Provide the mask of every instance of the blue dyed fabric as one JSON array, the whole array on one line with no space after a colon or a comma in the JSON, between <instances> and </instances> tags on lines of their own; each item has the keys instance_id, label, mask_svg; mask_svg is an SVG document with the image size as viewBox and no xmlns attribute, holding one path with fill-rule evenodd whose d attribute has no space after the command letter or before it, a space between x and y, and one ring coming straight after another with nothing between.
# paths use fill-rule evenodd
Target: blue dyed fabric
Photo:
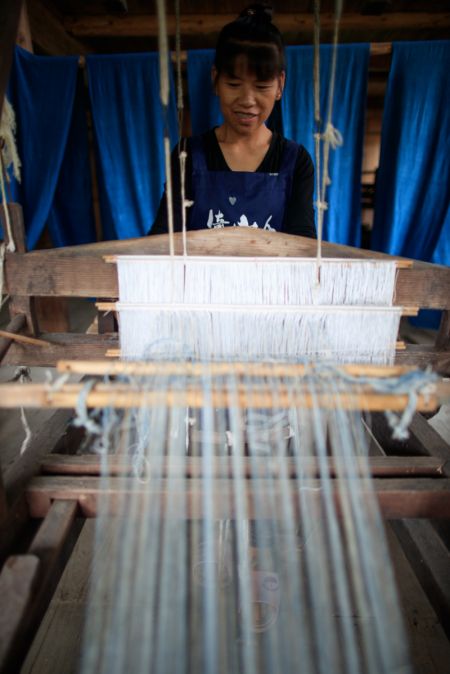
<instances>
[{"instance_id":1,"label":"blue dyed fabric","mask_svg":"<svg viewBox=\"0 0 450 674\"><path fill-rule=\"evenodd\" d=\"M339 45L338 51L332 123L342 133L344 145L330 151L329 172L332 182L327 191L328 210L324 218L324 239L336 243L359 246L361 242L361 171L363 147L369 53L369 44ZM300 46L286 48L287 64L287 78L282 100L282 116L284 136L304 145L314 159L314 135L313 46ZM322 120L326 119L332 47L324 44L320 49L320 79Z\"/></svg>"},{"instance_id":2,"label":"blue dyed fabric","mask_svg":"<svg viewBox=\"0 0 450 674\"><path fill-rule=\"evenodd\" d=\"M373 243L374 248L385 252L450 265L450 41L394 43L384 111L380 161L377 182Z\"/></svg>"},{"instance_id":3,"label":"blue dyed fabric","mask_svg":"<svg viewBox=\"0 0 450 674\"><path fill-rule=\"evenodd\" d=\"M22 164L22 180L20 184L12 182L12 198L23 206L28 249L34 249L47 222L54 244L58 246L91 241L95 238L92 211L92 201L90 183L86 123L83 103L80 90L77 85L78 73L78 57L46 57L33 55L20 48L16 48L9 86L9 95L16 112L18 149Z\"/></svg>"},{"instance_id":4,"label":"blue dyed fabric","mask_svg":"<svg viewBox=\"0 0 450 674\"><path fill-rule=\"evenodd\" d=\"M91 103L99 163L99 177L103 234L104 238L126 238L142 236L148 233L154 220L163 190L165 178L163 140L164 129L168 128L172 146L177 142L177 123L176 106L171 82L171 99L167 118L165 119L159 97L159 66L157 53L98 56L87 56L87 63Z\"/></svg>"},{"instance_id":5,"label":"blue dyed fabric","mask_svg":"<svg viewBox=\"0 0 450 674\"><path fill-rule=\"evenodd\" d=\"M188 90L191 116L192 134L197 135L201 134L214 127L222 124L223 120L218 97L215 95L211 79L211 71L214 60L214 50L196 50L194 51L188 51L187 67Z\"/></svg>"}]
</instances>

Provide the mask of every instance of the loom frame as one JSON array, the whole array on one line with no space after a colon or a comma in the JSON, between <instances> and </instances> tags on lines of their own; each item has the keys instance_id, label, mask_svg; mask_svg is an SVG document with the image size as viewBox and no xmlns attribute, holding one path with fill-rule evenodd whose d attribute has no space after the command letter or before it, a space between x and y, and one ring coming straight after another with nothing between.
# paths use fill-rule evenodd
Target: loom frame
<instances>
[{"instance_id":1,"label":"loom frame","mask_svg":"<svg viewBox=\"0 0 450 674\"><path fill-rule=\"evenodd\" d=\"M78 517L94 516L99 493L98 466L94 458L77 458L47 453L55 447L46 439L28 459L15 489L0 475L0 504L1 554L5 562L0 578L5 604L10 606L6 619L0 619L0 671L5 671L24 657L23 643L30 643L79 532ZM76 297L110 299L117 298L116 268L104 260L104 255L139 254L168 255L167 236L103 243L52 250L26 252L22 210L17 204L8 204L17 252L7 254L5 262L6 290L10 295L11 320L7 331L38 337L48 344L39 346L16 341L8 337L0 337L0 363L6 365L55 365L61 358L95 360L104 357L108 349L118 352L118 340L112 317L99 312L99 334L76 334L64 330L41 333L37 310L38 298ZM442 440L418 413L412 423L413 456L377 458L371 462L384 517L413 518L394 523L412 566L417 570L441 621L450 634L450 584L446 583L445 554L436 531L426 517L450 518L450 446ZM444 318L434 347L411 346L397 352L396 363L420 366L430 365L441 374L450 374L450 269L413 260L412 266L398 270L395 302L400 304L442 309ZM315 242L301 237L242 230L230 232L217 230L212 232L193 232L188 234L188 252L201 255L234 255L315 256ZM392 259L386 255L323 243L323 256L336 257ZM14 543L30 524L40 523L36 536L21 554L14 554ZM187 469L194 488L192 513L196 513L201 488L198 465L191 460ZM371 444L379 454L384 454L377 439L385 435L382 418L375 414ZM58 448L70 414L64 409L58 418L52 443ZM176 254L182 253L181 235L175 235ZM223 479L224 492L217 497L226 502L226 474Z\"/></svg>"}]
</instances>

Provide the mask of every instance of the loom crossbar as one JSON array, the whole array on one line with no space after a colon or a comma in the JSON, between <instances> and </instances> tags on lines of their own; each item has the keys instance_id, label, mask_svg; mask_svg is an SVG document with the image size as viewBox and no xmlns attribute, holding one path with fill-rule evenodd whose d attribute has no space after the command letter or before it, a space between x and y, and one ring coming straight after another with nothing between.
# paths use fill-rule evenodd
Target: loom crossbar
<instances>
[{"instance_id":1,"label":"loom crossbar","mask_svg":"<svg viewBox=\"0 0 450 674\"><path fill-rule=\"evenodd\" d=\"M204 510L204 482L200 479L171 479L170 484L165 480L148 481L137 486L135 478L110 477L106 491L102 479L98 477L78 477L44 476L34 478L27 487L26 497L32 517L44 518L54 500L76 500L84 517L94 517L98 514L99 500L108 497L109 512L112 516L121 512L128 499L142 497L147 503L149 496L159 500L158 517L174 517L182 519L200 519L207 515ZM450 518L450 482L447 478L383 479L375 478L370 481L359 480L358 485L363 497L370 496L374 490L382 513L386 519L409 518ZM285 513L285 480L278 484L271 479L270 488L271 498L269 503L260 496L267 490L266 479L244 480L240 486L246 505L247 516L252 519L268 517L282 520ZM214 519L232 519L239 517L234 498L237 480L214 479ZM299 497L310 498L319 506L322 498L321 481L311 479L310 481L302 480L301 487L294 479L291 484L290 495L294 517L299 517ZM343 480L335 481L333 496L338 513L341 491L349 488ZM148 517L148 508L142 511Z\"/></svg>"}]
</instances>

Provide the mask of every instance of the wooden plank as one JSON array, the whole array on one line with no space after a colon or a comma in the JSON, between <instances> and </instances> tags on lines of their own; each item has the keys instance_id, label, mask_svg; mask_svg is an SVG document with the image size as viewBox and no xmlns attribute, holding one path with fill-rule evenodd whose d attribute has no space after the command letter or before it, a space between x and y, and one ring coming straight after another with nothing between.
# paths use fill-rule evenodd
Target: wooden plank
<instances>
[{"instance_id":1,"label":"wooden plank","mask_svg":"<svg viewBox=\"0 0 450 674\"><path fill-rule=\"evenodd\" d=\"M16 661L17 656L15 652L20 646L23 636L24 626L28 619L29 606L32 601L40 569L40 560L34 554L10 556L3 566L0 576L0 593L2 604L2 610L0 614L0 672L19 671L11 667Z\"/></svg>"},{"instance_id":2,"label":"wooden plank","mask_svg":"<svg viewBox=\"0 0 450 674\"><path fill-rule=\"evenodd\" d=\"M414 476L418 477L433 476L438 477L442 476L442 460L426 457L370 457L369 462L369 473L375 477L401 477ZM74 455L50 454L42 458L41 472L45 474L99 476L103 468L101 458L95 454ZM287 458L277 461L264 458L244 458L241 463L239 475L253 478L262 477L282 477L297 478L298 465L296 460ZM204 460L200 457L187 457L179 460L171 459L170 464L150 461L147 468L150 475L181 477L198 478L204 474ZM113 476L132 474L129 458L121 456L111 456L108 460L108 473ZM232 458L218 456L214 462L213 473L215 477L234 477L235 471ZM316 459L301 459L302 474L312 478L319 477L321 470ZM357 459L360 467L356 466L354 470L361 475L366 474L367 468L365 459ZM327 461L331 477L336 477L335 463L331 458Z\"/></svg>"},{"instance_id":3,"label":"wooden plank","mask_svg":"<svg viewBox=\"0 0 450 674\"><path fill-rule=\"evenodd\" d=\"M64 25L66 30L76 37L158 37L158 23L156 15L131 13L124 16L110 14L94 15L83 15L65 18ZM340 24L340 30L353 32L368 31L372 32L398 29L402 31L440 29L450 28L450 12L393 12L377 15L366 15L354 12L343 12ZM210 14L185 14L181 16L180 25L181 35L192 37L213 33L218 33L225 24L234 20L237 15L224 13ZM310 40L313 29L313 12L282 13L278 11L273 19L280 32L290 34L307 33ZM321 17L321 31L331 31L334 24L334 12L322 12ZM167 15L167 29L169 35L175 35L176 27L176 16Z\"/></svg>"},{"instance_id":4,"label":"wooden plank","mask_svg":"<svg viewBox=\"0 0 450 674\"><path fill-rule=\"evenodd\" d=\"M416 521L412 522L391 522L392 529L397 536L407 557L414 569L419 581L424 589L445 631L450 639L450 553L442 540L429 522Z\"/></svg>"},{"instance_id":5,"label":"wooden plank","mask_svg":"<svg viewBox=\"0 0 450 674\"><path fill-rule=\"evenodd\" d=\"M201 408L208 404L214 407L228 407L236 404L242 409L252 408L257 409L290 408L295 407L309 409L319 406L325 409L336 409L378 411L390 410L395 411L403 411L410 403L409 394L380 393L369 387L355 386L353 391L337 392L329 391L325 385L321 391L312 392L306 387L303 391L300 386L293 392L290 387L281 386L274 392L271 386L238 386L232 391L219 386L208 392L197 386L190 386L185 389L137 390L134 385L120 382L95 383L85 397L86 408L97 408L110 407L126 409L134 407L165 406ZM0 385L0 406L6 409L18 407L29 408L75 408L83 391L83 384L64 384L58 387L53 385L36 383L23 384L15 382ZM427 412L436 410L441 399L447 399L450 395L450 382L446 383L441 382L434 385L434 390L425 394L418 394L415 404L417 410Z\"/></svg>"},{"instance_id":6,"label":"wooden plank","mask_svg":"<svg viewBox=\"0 0 450 674\"><path fill-rule=\"evenodd\" d=\"M137 254L168 255L168 241L167 234L123 241L105 242L44 251L35 251L22 255L7 255L5 263L6 290L12 295L102 297L118 297L118 290L116 269L102 259L104 255ZM188 232L188 251L190 255L253 256L299 256L316 257L316 241L307 238L277 233L231 228L230 230L196 231ZM450 268L418 261L414 261L412 268L398 270L395 303L401 305L413 305L431 308L450 308ZM398 259L379 253L323 242L323 257L339 257L371 259ZM181 235L175 234L175 253L181 255L182 249Z\"/></svg>"},{"instance_id":7,"label":"wooden plank","mask_svg":"<svg viewBox=\"0 0 450 674\"><path fill-rule=\"evenodd\" d=\"M29 548L29 553L34 555L39 558L45 570L46 577L51 574L58 559L63 546L69 534L75 519L77 512L77 506L76 502L69 500L60 500L52 503L48 513L40 527Z\"/></svg>"},{"instance_id":8,"label":"wooden plank","mask_svg":"<svg viewBox=\"0 0 450 674\"><path fill-rule=\"evenodd\" d=\"M6 333L18 333L25 327L26 323L26 318L24 314L18 314L10 321L6 327ZM3 359L13 341L13 337L4 335L0 337L0 361Z\"/></svg>"},{"instance_id":9,"label":"wooden plank","mask_svg":"<svg viewBox=\"0 0 450 674\"><path fill-rule=\"evenodd\" d=\"M124 477L110 478L107 489L101 477L75 477L46 476L34 478L28 485L26 495L32 517L44 517L54 499L71 500L77 502L84 516L88 517L97 516L100 497L107 499L108 510L112 515L126 511L128 499L143 496L147 502L149 497L160 501L161 516L191 519L198 519L205 516L204 507L205 499L202 479L192 479L150 480L146 483L136 484L136 479ZM450 518L450 497L449 480L428 478L380 479L376 478L366 483L363 479L359 483L361 496L370 498L373 490L378 500L383 516L388 519L409 518ZM287 485L284 480L277 483L270 481L271 501L262 497L267 489L266 480L243 480L238 487L237 480L215 479L213 487L214 499L214 519L232 519L238 516L234 495L236 488L241 488L249 519L267 518L282 519L285 514L285 497L291 498L295 516L300 516L298 511L300 488L304 489L301 496L314 500L319 508L322 497L321 483L317 480L302 481L301 487L293 480L289 482L290 494L286 495ZM334 482L333 495L336 505L339 510L339 492L346 488L345 480ZM152 516L146 511L145 517Z\"/></svg>"},{"instance_id":10,"label":"wooden plank","mask_svg":"<svg viewBox=\"0 0 450 674\"><path fill-rule=\"evenodd\" d=\"M2 113L3 101L8 81L19 22L22 0L3 0L0 4L0 40L2 57L0 61L0 119Z\"/></svg>"}]
</instances>

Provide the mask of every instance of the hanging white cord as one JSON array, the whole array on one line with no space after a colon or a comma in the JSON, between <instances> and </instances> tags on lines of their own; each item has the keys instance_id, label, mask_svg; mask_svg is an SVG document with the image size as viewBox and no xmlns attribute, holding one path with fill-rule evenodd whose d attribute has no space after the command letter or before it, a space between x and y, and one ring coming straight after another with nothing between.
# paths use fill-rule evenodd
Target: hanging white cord
<instances>
[{"instance_id":1,"label":"hanging white cord","mask_svg":"<svg viewBox=\"0 0 450 674\"><path fill-rule=\"evenodd\" d=\"M328 104L325 128L323 134L316 129L315 137L316 163L319 156L316 180L318 222L317 271L317 282L320 283L320 269L322 253L323 224L324 212L328 207L326 199L326 189L331 182L328 170L330 148L335 149L343 144L342 134L332 125L332 119L336 71L338 36L343 4L342 0L335 0L335 13L333 41L332 59L328 89ZM314 68L315 119L317 128L317 120L321 126L320 109L320 80L319 63L320 11L320 0L315 0L314 11L314 45L315 49ZM323 140L323 164L321 177L319 172L320 166L320 140ZM318 190L317 185L321 178L321 184Z\"/></svg>"},{"instance_id":2,"label":"hanging white cord","mask_svg":"<svg viewBox=\"0 0 450 674\"><path fill-rule=\"evenodd\" d=\"M159 63L160 67L160 97L164 112L165 118L164 149L166 176L166 196L169 238L169 251L171 256L174 256L174 237L173 214L172 185L170 145L170 141L168 129L169 86L169 54L167 32L166 10L164 0L157 0L158 28Z\"/></svg>"},{"instance_id":3,"label":"hanging white cord","mask_svg":"<svg viewBox=\"0 0 450 674\"><path fill-rule=\"evenodd\" d=\"M183 111L184 107L182 78L181 65L181 38L180 15L180 0L175 0L176 28L176 65L177 87L177 102L178 114L179 136L181 140L183 128ZM186 218L186 207L193 203L185 200L185 179L187 154L184 143L182 148L180 140L179 149L180 184L181 194L182 239L183 255L185 258L187 253Z\"/></svg>"},{"instance_id":4,"label":"hanging white cord","mask_svg":"<svg viewBox=\"0 0 450 674\"><path fill-rule=\"evenodd\" d=\"M315 177L316 181L317 215L317 228L318 232L317 249L317 270L316 283L320 284L320 269L321 249L323 225L323 209L320 203L320 157L321 135L320 93L320 0L315 0L314 7L314 61L313 68L314 90L314 110L315 128L314 139L316 170Z\"/></svg>"},{"instance_id":5,"label":"hanging white cord","mask_svg":"<svg viewBox=\"0 0 450 674\"><path fill-rule=\"evenodd\" d=\"M4 215L4 219L5 223L8 242L6 245L6 250L9 252L16 252L16 246L14 241L10 218L9 211L7 203L7 198L5 186L5 175L3 159L2 154L2 150L0 147L0 184L2 204ZM3 264L1 265L0 271L3 279ZM3 258L2 258L1 262L3 263ZM1 302L1 296L0 299Z\"/></svg>"}]
</instances>

